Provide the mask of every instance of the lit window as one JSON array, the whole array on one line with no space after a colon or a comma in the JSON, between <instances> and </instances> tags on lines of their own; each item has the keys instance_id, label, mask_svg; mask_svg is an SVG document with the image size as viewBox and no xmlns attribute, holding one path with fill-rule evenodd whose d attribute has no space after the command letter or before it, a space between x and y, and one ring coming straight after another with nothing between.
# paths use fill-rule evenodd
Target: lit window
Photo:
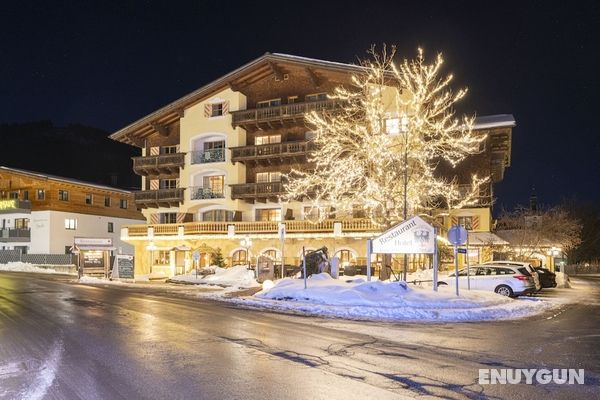
<instances>
[{"instance_id":1,"label":"lit window","mask_svg":"<svg viewBox=\"0 0 600 400\"><path fill-rule=\"evenodd\" d=\"M235 251L232 257L232 266L243 265L247 264L247 259L246 254L247 256L246 250L239 250Z\"/></svg>"},{"instance_id":2,"label":"lit window","mask_svg":"<svg viewBox=\"0 0 600 400\"><path fill-rule=\"evenodd\" d=\"M219 103L215 104L211 104L211 115L209 116L213 117L222 116L223 114L223 103Z\"/></svg>"},{"instance_id":3,"label":"lit window","mask_svg":"<svg viewBox=\"0 0 600 400\"><path fill-rule=\"evenodd\" d=\"M38 200L45 200L45 190L43 189L37 189L36 194L37 201Z\"/></svg>"},{"instance_id":4,"label":"lit window","mask_svg":"<svg viewBox=\"0 0 600 400\"><path fill-rule=\"evenodd\" d=\"M93 195L91 194L86 194L85 197L85 204L88 205L92 205L93 201Z\"/></svg>"},{"instance_id":5,"label":"lit window","mask_svg":"<svg viewBox=\"0 0 600 400\"><path fill-rule=\"evenodd\" d=\"M471 230L473 225L472 223L473 221L473 217L471 216L466 216L462 217L458 217L457 221L458 225L462 226L467 230Z\"/></svg>"},{"instance_id":6,"label":"lit window","mask_svg":"<svg viewBox=\"0 0 600 400\"><path fill-rule=\"evenodd\" d=\"M281 135L272 135L268 136L256 136L255 139L255 145L263 145L268 144L281 143Z\"/></svg>"},{"instance_id":7,"label":"lit window","mask_svg":"<svg viewBox=\"0 0 600 400\"><path fill-rule=\"evenodd\" d=\"M157 265L169 265L170 263L170 251L168 250L160 250L154 252L154 264Z\"/></svg>"},{"instance_id":8,"label":"lit window","mask_svg":"<svg viewBox=\"0 0 600 400\"><path fill-rule=\"evenodd\" d=\"M70 230L76 230L77 228L77 220L75 219L65 219L65 229Z\"/></svg>"},{"instance_id":9,"label":"lit window","mask_svg":"<svg viewBox=\"0 0 600 400\"><path fill-rule=\"evenodd\" d=\"M273 209L257 209L256 212L256 221L281 221L281 209L279 208L275 208Z\"/></svg>"},{"instance_id":10,"label":"lit window","mask_svg":"<svg viewBox=\"0 0 600 400\"><path fill-rule=\"evenodd\" d=\"M275 171L277 172L267 172L257 173L256 176L256 182L258 183L279 182L281 181L281 172Z\"/></svg>"},{"instance_id":11,"label":"lit window","mask_svg":"<svg viewBox=\"0 0 600 400\"><path fill-rule=\"evenodd\" d=\"M69 192L65 190L59 190L58 192L58 196L59 200L64 201L68 201L69 199Z\"/></svg>"},{"instance_id":12,"label":"lit window","mask_svg":"<svg viewBox=\"0 0 600 400\"><path fill-rule=\"evenodd\" d=\"M386 119L385 122L386 133L392 135L396 135L400 133L400 119L398 118L389 118L391 119Z\"/></svg>"}]
</instances>

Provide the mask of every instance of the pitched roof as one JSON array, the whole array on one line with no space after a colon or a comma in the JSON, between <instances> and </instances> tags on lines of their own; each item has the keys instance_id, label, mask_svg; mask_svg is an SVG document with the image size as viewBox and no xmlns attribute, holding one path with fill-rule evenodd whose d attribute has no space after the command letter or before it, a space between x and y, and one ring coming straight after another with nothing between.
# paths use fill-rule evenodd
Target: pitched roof
<instances>
[{"instance_id":1,"label":"pitched roof","mask_svg":"<svg viewBox=\"0 0 600 400\"><path fill-rule=\"evenodd\" d=\"M111 139L131 144L135 143L129 135L139 130L148 128L152 123L170 124L178 120L181 116L184 109L201 101L213 94L227 88L236 86L236 81L243 77L246 83L251 83L261 79L273 73L274 66L278 62L345 72L358 72L365 69L361 66L278 53L267 53L245 64L233 71L180 98L132 123L110 135Z\"/></svg>"},{"instance_id":2,"label":"pitched roof","mask_svg":"<svg viewBox=\"0 0 600 400\"><path fill-rule=\"evenodd\" d=\"M503 127L516 127L516 122L512 114L498 114L496 115L491 115L476 117L475 119L473 128L478 130L483 129Z\"/></svg>"},{"instance_id":3,"label":"pitched roof","mask_svg":"<svg viewBox=\"0 0 600 400\"><path fill-rule=\"evenodd\" d=\"M0 166L0 171L4 171L28 176L44 180L51 180L63 182L71 184L81 185L109 191L122 193L125 194L131 194L131 192L129 191L112 187L78 180L69 178L62 177L54 175L46 174L25 170Z\"/></svg>"}]
</instances>

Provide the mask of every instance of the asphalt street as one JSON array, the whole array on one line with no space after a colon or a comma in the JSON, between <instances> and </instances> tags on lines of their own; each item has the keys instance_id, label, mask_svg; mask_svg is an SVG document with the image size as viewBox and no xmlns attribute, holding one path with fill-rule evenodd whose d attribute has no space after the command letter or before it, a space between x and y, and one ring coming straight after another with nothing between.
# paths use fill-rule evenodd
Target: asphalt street
<instances>
[{"instance_id":1,"label":"asphalt street","mask_svg":"<svg viewBox=\"0 0 600 400\"><path fill-rule=\"evenodd\" d=\"M371 399L422 398L479 399L583 399L600 398L600 276L579 277L573 281L575 288L544 291L541 296L570 298L572 302L540 315L520 320L477 323L382 323L336 320L279 314L238 308L221 302L184 297L159 289L83 285L75 282L72 277L0 272L0 399ZM479 368L585 368L585 385L479 385Z\"/></svg>"}]
</instances>

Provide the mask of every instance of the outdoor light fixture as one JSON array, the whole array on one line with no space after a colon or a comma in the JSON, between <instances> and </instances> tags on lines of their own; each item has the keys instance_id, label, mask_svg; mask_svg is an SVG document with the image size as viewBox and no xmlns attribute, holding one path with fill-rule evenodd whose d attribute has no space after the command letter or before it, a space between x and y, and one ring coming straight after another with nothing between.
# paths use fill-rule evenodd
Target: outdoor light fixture
<instances>
[{"instance_id":1,"label":"outdoor light fixture","mask_svg":"<svg viewBox=\"0 0 600 400\"><path fill-rule=\"evenodd\" d=\"M240 245L246 249L246 256L247 260L246 260L248 265L250 265L250 262L249 249L252 245L252 240L248 237L250 236L246 236L245 238L241 240Z\"/></svg>"}]
</instances>

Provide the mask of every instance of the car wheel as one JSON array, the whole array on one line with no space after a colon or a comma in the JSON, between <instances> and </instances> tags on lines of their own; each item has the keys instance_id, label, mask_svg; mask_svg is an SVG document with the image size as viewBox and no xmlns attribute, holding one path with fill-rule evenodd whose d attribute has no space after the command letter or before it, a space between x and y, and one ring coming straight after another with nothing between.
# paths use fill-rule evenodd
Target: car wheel
<instances>
[{"instance_id":1,"label":"car wheel","mask_svg":"<svg viewBox=\"0 0 600 400\"><path fill-rule=\"evenodd\" d=\"M447 283L445 282L438 282L438 286L437 284L438 287L443 286L447 286Z\"/></svg>"},{"instance_id":2,"label":"car wheel","mask_svg":"<svg viewBox=\"0 0 600 400\"><path fill-rule=\"evenodd\" d=\"M495 288L495 293L505 296L511 297L513 296L513 292L511 288L509 286L505 285L500 285Z\"/></svg>"}]
</instances>

